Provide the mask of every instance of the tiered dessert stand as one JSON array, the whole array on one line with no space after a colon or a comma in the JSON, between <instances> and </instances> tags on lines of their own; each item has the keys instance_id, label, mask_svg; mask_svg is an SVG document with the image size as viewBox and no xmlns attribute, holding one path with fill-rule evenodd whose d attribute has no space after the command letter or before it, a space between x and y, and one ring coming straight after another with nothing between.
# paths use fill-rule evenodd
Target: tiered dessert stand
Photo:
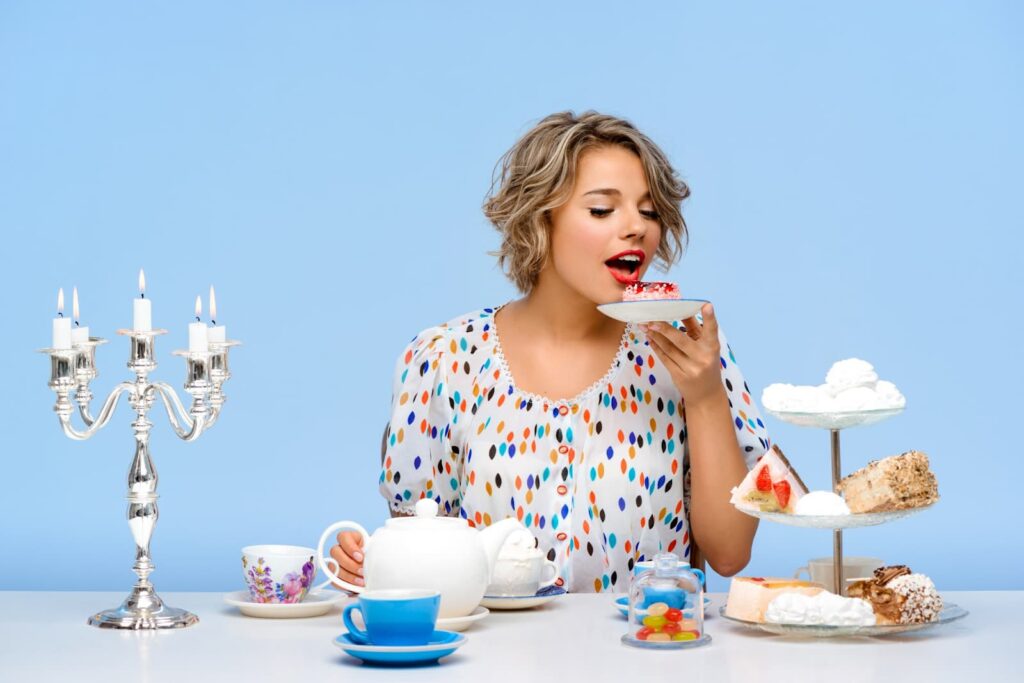
<instances>
[{"instance_id":1,"label":"tiered dessert stand","mask_svg":"<svg viewBox=\"0 0 1024 683\"><path fill-rule=\"evenodd\" d=\"M741 512L766 520L792 526L833 530L833 576L835 592L844 596L846 589L843 568L843 529L878 525L922 511L932 506L924 506L915 508L871 513L855 513L844 515L799 515L777 512L767 512L738 508ZM903 408L870 410L853 412L785 412L766 409L766 412L784 422L799 426L829 430L831 443L831 463L833 491L838 494L838 486L842 478L840 435L841 430L876 423L901 413ZM967 612L956 605L947 604L936 623L864 626L817 626L774 624L747 624L773 633L815 636L862 635L885 635L928 627L938 623L945 623L966 616Z\"/></svg>"},{"instance_id":2,"label":"tiered dessert stand","mask_svg":"<svg viewBox=\"0 0 1024 683\"><path fill-rule=\"evenodd\" d=\"M770 521L796 526L833 529L833 576L835 592L841 595L845 594L845 578L843 574L843 529L877 525L921 511L927 507L909 509L872 513L866 513L832 516L811 516L776 513L749 512ZM903 408L851 412L829 413L779 412L766 409L767 413L785 422L799 426L830 430L831 462L833 492L839 494L838 486L842 478L840 436L841 429L873 424L901 413Z\"/></svg>"}]
</instances>

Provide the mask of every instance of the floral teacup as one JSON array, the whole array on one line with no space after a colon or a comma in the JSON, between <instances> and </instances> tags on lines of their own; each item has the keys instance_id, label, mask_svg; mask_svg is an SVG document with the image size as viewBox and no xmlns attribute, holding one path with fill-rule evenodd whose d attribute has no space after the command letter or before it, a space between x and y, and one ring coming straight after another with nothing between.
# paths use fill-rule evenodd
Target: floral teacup
<instances>
[{"instance_id":1,"label":"floral teacup","mask_svg":"<svg viewBox=\"0 0 1024 683\"><path fill-rule=\"evenodd\" d=\"M316 573L315 550L307 547L284 545L255 545L242 548L242 561L243 573L252 601L258 603L294 603L301 602L310 590L318 590L329 584L330 579L317 586L312 585ZM334 559L325 559L326 562L334 563Z\"/></svg>"}]
</instances>

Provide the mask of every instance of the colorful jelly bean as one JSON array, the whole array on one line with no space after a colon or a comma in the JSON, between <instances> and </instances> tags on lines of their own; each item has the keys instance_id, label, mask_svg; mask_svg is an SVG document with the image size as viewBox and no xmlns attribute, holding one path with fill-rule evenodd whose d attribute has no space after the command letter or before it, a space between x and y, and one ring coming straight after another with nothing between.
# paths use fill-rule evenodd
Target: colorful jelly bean
<instances>
[{"instance_id":1,"label":"colorful jelly bean","mask_svg":"<svg viewBox=\"0 0 1024 683\"><path fill-rule=\"evenodd\" d=\"M664 615L670 622L680 622L683 618L683 614L681 610L672 608L666 611Z\"/></svg>"},{"instance_id":2,"label":"colorful jelly bean","mask_svg":"<svg viewBox=\"0 0 1024 683\"><path fill-rule=\"evenodd\" d=\"M643 627L637 631L636 636L637 640L647 640L650 635L655 631L647 627Z\"/></svg>"},{"instance_id":3,"label":"colorful jelly bean","mask_svg":"<svg viewBox=\"0 0 1024 683\"><path fill-rule=\"evenodd\" d=\"M695 632L689 631L681 631L683 632L676 633L671 636L671 641L689 641L696 640L698 636Z\"/></svg>"},{"instance_id":4,"label":"colorful jelly bean","mask_svg":"<svg viewBox=\"0 0 1024 683\"><path fill-rule=\"evenodd\" d=\"M674 637L666 633L660 633L656 632L649 635L646 640L649 642L670 642Z\"/></svg>"},{"instance_id":5,"label":"colorful jelly bean","mask_svg":"<svg viewBox=\"0 0 1024 683\"><path fill-rule=\"evenodd\" d=\"M642 620L643 625L650 628L655 631L660 631L667 622L667 620L664 616L656 615L649 615Z\"/></svg>"},{"instance_id":6,"label":"colorful jelly bean","mask_svg":"<svg viewBox=\"0 0 1024 683\"><path fill-rule=\"evenodd\" d=\"M661 616L666 615L670 608L665 602L658 602L650 605L647 609L648 616Z\"/></svg>"}]
</instances>

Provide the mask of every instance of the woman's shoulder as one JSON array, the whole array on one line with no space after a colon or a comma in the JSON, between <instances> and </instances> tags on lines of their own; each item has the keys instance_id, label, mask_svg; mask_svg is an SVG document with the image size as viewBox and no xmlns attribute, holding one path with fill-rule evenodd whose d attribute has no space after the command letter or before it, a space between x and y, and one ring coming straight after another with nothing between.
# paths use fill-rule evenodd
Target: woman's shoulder
<instances>
[{"instance_id":1,"label":"woman's shoulder","mask_svg":"<svg viewBox=\"0 0 1024 683\"><path fill-rule=\"evenodd\" d=\"M403 353L410 361L412 357L428 353L450 353L457 354L461 352L476 351L492 338L491 329L491 322L497 307L485 307L452 318L445 322L431 326L417 333L408 344Z\"/></svg>"}]
</instances>

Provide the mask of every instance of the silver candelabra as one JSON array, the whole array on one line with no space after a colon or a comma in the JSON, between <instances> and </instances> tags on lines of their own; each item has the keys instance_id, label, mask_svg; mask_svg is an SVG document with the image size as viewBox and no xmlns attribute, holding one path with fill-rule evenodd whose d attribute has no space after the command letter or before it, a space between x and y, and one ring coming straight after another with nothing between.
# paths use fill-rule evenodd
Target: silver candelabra
<instances>
[{"instance_id":1,"label":"silver candelabra","mask_svg":"<svg viewBox=\"0 0 1024 683\"><path fill-rule=\"evenodd\" d=\"M65 435L74 440L84 440L93 436L109 422L122 395L127 394L129 404L136 414L132 427L135 438L135 452L128 475L127 518L136 546L134 569L138 579L132 591L120 606L93 614L87 623L102 628L129 629L157 629L186 627L198 622L198 616L185 610L168 606L157 594L148 577L155 569L150 556L150 541L158 518L157 493L158 476L149 452L149 433L152 426L147 415L157 397L162 401L175 434L184 441L193 441L216 423L225 399L221 386L230 378L228 363L229 350L237 341L209 342L209 352L174 351L174 355L185 357L187 373L184 389L192 398L191 408L186 410L174 389L165 383L150 381L149 375L158 366L154 359L154 340L167 330L118 330L118 334L130 338L129 368L135 375L135 380L122 382L112 390L95 416L89 411L92 398L90 382L97 377L95 350L107 340L93 337L75 344L69 349L43 349L51 358L51 377L49 385L57 397L54 407ZM75 405L86 428L79 430L71 423Z\"/></svg>"}]
</instances>

